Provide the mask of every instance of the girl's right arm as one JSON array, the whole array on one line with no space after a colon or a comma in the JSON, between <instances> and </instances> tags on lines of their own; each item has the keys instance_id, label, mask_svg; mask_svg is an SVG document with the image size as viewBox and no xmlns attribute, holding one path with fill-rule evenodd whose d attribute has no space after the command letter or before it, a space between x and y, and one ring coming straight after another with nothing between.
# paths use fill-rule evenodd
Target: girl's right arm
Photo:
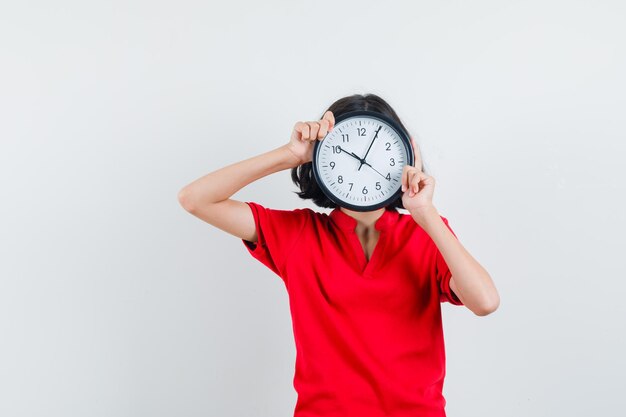
<instances>
[{"instance_id":1,"label":"girl's right arm","mask_svg":"<svg viewBox=\"0 0 626 417\"><path fill-rule=\"evenodd\" d=\"M235 193L250 183L275 172L293 168L310 161L315 140L322 140L334 125L334 117L329 110L320 121L300 122L295 124L289 143L267 152L239 162L221 168L195 180L181 189L178 194L178 199L181 205L185 210L204 221L239 238L252 242L257 242L257 233L253 215L249 206L244 202L229 198Z\"/></svg>"}]
</instances>

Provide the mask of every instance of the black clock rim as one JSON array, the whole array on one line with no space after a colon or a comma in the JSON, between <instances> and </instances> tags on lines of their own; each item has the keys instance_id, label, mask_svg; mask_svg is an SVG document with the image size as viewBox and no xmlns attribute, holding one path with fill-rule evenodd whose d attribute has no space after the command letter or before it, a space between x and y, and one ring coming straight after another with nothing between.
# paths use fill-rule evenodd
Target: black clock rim
<instances>
[{"instance_id":1,"label":"black clock rim","mask_svg":"<svg viewBox=\"0 0 626 417\"><path fill-rule=\"evenodd\" d=\"M316 162L320 147L323 141L329 135L328 134L321 140L316 140L314 146L312 157L312 170L317 183L327 197L338 206L352 210L362 212L373 211L389 205L402 195L401 183L396 191L386 199L376 204L364 206L357 206L339 199L326 186L321 179ZM399 125L396 121L381 113L367 110L357 110L342 114L335 119L335 126L341 122L347 119L359 116L366 116L380 119L394 129L400 138L405 142L408 153L408 165L414 165L414 155L408 132Z\"/></svg>"}]
</instances>

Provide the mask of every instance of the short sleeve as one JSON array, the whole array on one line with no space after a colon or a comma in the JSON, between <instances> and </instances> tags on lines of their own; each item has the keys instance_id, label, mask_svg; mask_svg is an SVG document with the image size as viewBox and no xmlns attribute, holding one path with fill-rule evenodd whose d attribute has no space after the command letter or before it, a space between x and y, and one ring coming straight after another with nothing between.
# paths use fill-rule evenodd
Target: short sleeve
<instances>
[{"instance_id":1,"label":"short sleeve","mask_svg":"<svg viewBox=\"0 0 626 417\"><path fill-rule=\"evenodd\" d=\"M441 253L435 245L435 260L433 263L434 270L433 272L436 278L439 287L440 297L440 302L448 302L454 305L463 305L463 303L453 291L450 287L450 279L452 275L450 270ZM456 235L449 225L446 217L440 216L448 228L456 238Z\"/></svg>"},{"instance_id":2,"label":"short sleeve","mask_svg":"<svg viewBox=\"0 0 626 417\"><path fill-rule=\"evenodd\" d=\"M284 280L284 266L308 218L306 209L283 210L268 208L254 202L247 202L253 214L258 238L256 243L242 239L243 243L251 255L270 269Z\"/></svg>"}]
</instances>

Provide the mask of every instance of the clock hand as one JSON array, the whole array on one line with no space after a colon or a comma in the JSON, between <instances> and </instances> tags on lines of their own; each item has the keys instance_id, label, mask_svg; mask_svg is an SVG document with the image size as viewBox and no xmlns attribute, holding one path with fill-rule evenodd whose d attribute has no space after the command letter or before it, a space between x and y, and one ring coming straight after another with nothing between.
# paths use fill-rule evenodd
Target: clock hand
<instances>
[{"instance_id":1,"label":"clock hand","mask_svg":"<svg viewBox=\"0 0 626 417\"><path fill-rule=\"evenodd\" d=\"M358 169L356 170L360 170L360 169L364 163L369 152L379 132L382 128L382 125L380 125L373 138L366 152L366 153L362 159L361 164L360 164Z\"/></svg>"},{"instance_id":2,"label":"clock hand","mask_svg":"<svg viewBox=\"0 0 626 417\"><path fill-rule=\"evenodd\" d=\"M360 158L355 154L353 152L349 152L344 149L339 145L336 146L339 148L340 152L343 152L350 156L354 157L355 158L361 162L361 158Z\"/></svg>"},{"instance_id":3,"label":"clock hand","mask_svg":"<svg viewBox=\"0 0 626 417\"><path fill-rule=\"evenodd\" d=\"M366 165L367 165L380 175L384 178L387 179L386 177L372 166L369 163L365 162L363 163Z\"/></svg>"},{"instance_id":4,"label":"clock hand","mask_svg":"<svg viewBox=\"0 0 626 417\"><path fill-rule=\"evenodd\" d=\"M367 165L375 171L384 178L386 179L386 177L377 170L371 165L357 156L354 152L349 152L342 148L338 144L339 149L345 153L353 157L361 162L361 166L363 164Z\"/></svg>"},{"instance_id":5,"label":"clock hand","mask_svg":"<svg viewBox=\"0 0 626 417\"><path fill-rule=\"evenodd\" d=\"M361 162L364 161L353 152L349 152L349 154L353 156L353 157L357 159Z\"/></svg>"}]
</instances>

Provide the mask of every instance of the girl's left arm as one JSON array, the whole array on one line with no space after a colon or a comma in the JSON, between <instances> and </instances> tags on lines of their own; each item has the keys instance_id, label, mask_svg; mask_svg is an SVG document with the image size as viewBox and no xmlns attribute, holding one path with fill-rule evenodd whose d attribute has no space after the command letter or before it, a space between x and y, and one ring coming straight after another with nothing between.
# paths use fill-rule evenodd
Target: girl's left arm
<instances>
[{"instance_id":1,"label":"girl's left arm","mask_svg":"<svg viewBox=\"0 0 626 417\"><path fill-rule=\"evenodd\" d=\"M422 171L421 154L412 136L411 142L415 155L414 165L404 165L402 176L402 199L403 207L409 211L412 217L430 236L436 245L450 270L451 276L449 284L452 291L456 294L466 307L479 316L485 316L495 311L500 303L499 295L489 274L470 254L462 245L444 222L432 202L436 180Z\"/></svg>"},{"instance_id":2,"label":"girl's left arm","mask_svg":"<svg viewBox=\"0 0 626 417\"><path fill-rule=\"evenodd\" d=\"M452 275L450 279L450 287L468 309L478 316L484 316L493 312L498 308L500 301L499 295L493 281L488 273L471 255L449 229L442 219L434 206L410 213L414 219L429 235L436 245L447 264Z\"/></svg>"}]
</instances>

